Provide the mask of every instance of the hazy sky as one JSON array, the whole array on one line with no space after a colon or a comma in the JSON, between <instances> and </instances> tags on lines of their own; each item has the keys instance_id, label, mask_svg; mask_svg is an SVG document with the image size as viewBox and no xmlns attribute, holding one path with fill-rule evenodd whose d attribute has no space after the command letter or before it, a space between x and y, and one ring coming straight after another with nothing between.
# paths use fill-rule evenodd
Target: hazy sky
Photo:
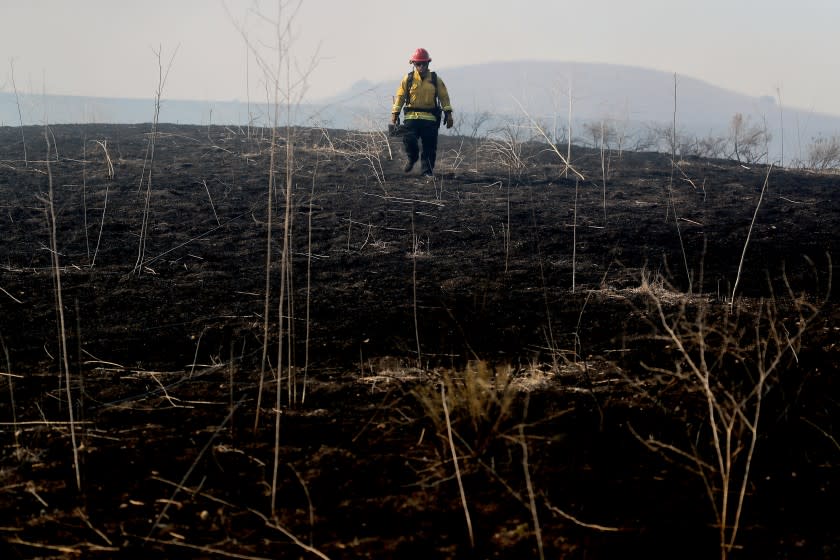
<instances>
[{"instance_id":1,"label":"hazy sky","mask_svg":"<svg viewBox=\"0 0 840 560\"><path fill-rule=\"evenodd\" d=\"M840 115L840 0L428 0L410 3L387 0L302 0L285 1L284 15L291 16L291 58L293 72L309 68L307 100L336 94L359 79L397 81L406 70L409 54L420 45L430 50L434 67L445 77L446 67L504 60L532 59L623 64L662 70L696 78L748 95L781 95L782 104ZM276 67L276 28L268 20L277 19L278 1L263 0L0 0L0 91L12 91L12 69L17 90L46 93L145 98L153 96L158 85L158 50L165 66L172 65L162 96L171 99L228 100L265 99L265 73L257 66L256 53Z\"/></svg>"}]
</instances>

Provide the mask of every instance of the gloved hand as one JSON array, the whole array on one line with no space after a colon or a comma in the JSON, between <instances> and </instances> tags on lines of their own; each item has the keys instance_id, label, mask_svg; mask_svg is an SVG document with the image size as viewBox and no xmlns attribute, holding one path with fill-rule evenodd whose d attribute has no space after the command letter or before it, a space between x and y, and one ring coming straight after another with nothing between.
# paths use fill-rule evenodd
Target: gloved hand
<instances>
[{"instance_id":1,"label":"gloved hand","mask_svg":"<svg viewBox=\"0 0 840 560\"><path fill-rule=\"evenodd\" d=\"M399 125L399 113L392 113L391 118L391 124L397 125L398 123Z\"/></svg>"},{"instance_id":2,"label":"gloved hand","mask_svg":"<svg viewBox=\"0 0 840 560\"><path fill-rule=\"evenodd\" d=\"M446 111L445 114L445 124L447 129L452 128L454 123L452 113L452 111Z\"/></svg>"}]
</instances>

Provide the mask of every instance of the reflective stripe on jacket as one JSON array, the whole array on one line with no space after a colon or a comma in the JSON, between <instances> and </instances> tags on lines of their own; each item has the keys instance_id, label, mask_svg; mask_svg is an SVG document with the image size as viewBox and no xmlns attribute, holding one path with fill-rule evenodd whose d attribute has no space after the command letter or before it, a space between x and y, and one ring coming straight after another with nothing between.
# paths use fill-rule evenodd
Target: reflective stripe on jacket
<instances>
[{"instance_id":1,"label":"reflective stripe on jacket","mask_svg":"<svg viewBox=\"0 0 840 560\"><path fill-rule=\"evenodd\" d=\"M436 120L435 116L431 111L436 107L435 96L439 99L443 111L452 111L448 91L439 74L437 78L437 89L432 81L430 70L424 80L419 73L415 68L410 91L406 91L408 75L403 77L397 91L391 113L399 113L405 104L405 120L412 119Z\"/></svg>"}]
</instances>

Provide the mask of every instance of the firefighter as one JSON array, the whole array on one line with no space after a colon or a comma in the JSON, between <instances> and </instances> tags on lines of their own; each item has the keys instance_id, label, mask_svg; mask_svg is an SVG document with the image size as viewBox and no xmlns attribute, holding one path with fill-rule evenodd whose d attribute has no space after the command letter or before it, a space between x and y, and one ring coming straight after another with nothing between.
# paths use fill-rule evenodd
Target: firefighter
<instances>
[{"instance_id":1,"label":"firefighter","mask_svg":"<svg viewBox=\"0 0 840 560\"><path fill-rule=\"evenodd\" d=\"M453 125L452 107L446 86L436 73L429 70L431 59L427 50L423 48L417 48L408 62L414 67L401 81L397 91L392 109L391 122L394 126L399 124L400 112L404 110L403 141L404 149L407 160L404 167L406 173L410 172L419 158L421 165L421 174L427 177L433 177L439 128L442 122L450 129ZM422 153L419 151L422 142Z\"/></svg>"}]
</instances>

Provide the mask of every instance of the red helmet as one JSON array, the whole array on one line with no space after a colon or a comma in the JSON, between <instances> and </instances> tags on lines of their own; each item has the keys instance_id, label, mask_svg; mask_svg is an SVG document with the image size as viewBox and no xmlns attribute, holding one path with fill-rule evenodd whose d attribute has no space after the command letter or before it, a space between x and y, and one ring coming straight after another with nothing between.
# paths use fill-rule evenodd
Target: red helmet
<instances>
[{"instance_id":1,"label":"red helmet","mask_svg":"<svg viewBox=\"0 0 840 560\"><path fill-rule=\"evenodd\" d=\"M410 63L419 62L431 62L430 56L427 50L423 48L417 48L412 55L409 61Z\"/></svg>"}]
</instances>

